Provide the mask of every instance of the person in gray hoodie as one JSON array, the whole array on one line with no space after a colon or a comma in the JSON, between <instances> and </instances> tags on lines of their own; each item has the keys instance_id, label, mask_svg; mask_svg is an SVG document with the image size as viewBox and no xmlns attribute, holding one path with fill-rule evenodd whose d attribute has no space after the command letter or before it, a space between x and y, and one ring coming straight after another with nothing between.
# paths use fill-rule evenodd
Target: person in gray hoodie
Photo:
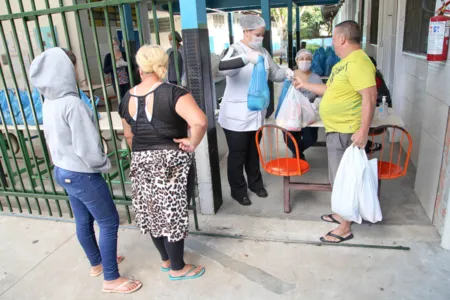
<instances>
[{"instance_id":1,"label":"person in gray hoodie","mask_svg":"<svg viewBox=\"0 0 450 300\"><path fill-rule=\"evenodd\" d=\"M122 261L123 257L117 257L117 235L119 223L119 216L108 187L101 174L108 171L111 165L107 156L103 153L100 142L100 137L95 124L92 113L80 98L77 90L75 69L76 57L69 51L58 48L51 48L35 58L30 67L30 78L31 82L45 98L43 106L43 119L45 136L55 167L55 179L68 193L71 206L75 216L77 237L91 264L91 276L95 277L104 274L104 281L102 291L110 293L131 293L139 289L143 284L139 281L119 276L118 264ZM93 223L95 219L100 229L99 244L95 236Z\"/></svg>"}]
</instances>

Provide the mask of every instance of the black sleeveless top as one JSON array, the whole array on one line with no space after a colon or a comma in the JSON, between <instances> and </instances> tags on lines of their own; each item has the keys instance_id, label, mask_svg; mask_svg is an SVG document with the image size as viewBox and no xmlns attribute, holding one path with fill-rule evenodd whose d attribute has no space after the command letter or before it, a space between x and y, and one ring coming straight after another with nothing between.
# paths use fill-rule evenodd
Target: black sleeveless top
<instances>
[{"instance_id":1,"label":"black sleeveless top","mask_svg":"<svg viewBox=\"0 0 450 300\"><path fill-rule=\"evenodd\" d=\"M132 149L133 152L140 151L172 149L179 149L179 145L172 140L175 138L186 138L188 130L187 122L176 113L175 106L179 98L187 94L188 91L178 86L166 83L162 83L154 91L142 96L131 95L128 91L121 102L119 108L119 115L130 125L133 134ZM151 121L149 122L146 111L146 97L154 92ZM129 105L130 97L137 97L137 114L135 121L129 112Z\"/></svg>"}]
</instances>

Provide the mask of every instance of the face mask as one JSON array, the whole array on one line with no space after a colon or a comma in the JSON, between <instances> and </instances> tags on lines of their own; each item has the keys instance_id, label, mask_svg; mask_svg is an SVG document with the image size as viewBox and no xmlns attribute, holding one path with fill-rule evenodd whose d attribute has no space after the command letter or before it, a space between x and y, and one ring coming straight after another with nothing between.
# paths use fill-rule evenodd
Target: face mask
<instances>
[{"instance_id":1,"label":"face mask","mask_svg":"<svg viewBox=\"0 0 450 300\"><path fill-rule=\"evenodd\" d=\"M258 48L262 47L263 39L263 37L259 37L255 36L253 38L252 36L252 40L249 44L250 47L255 49Z\"/></svg>"},{"instance_id":2,"label":"face mask","mask_svg":"<svg viewBox=\"0 0 450 300\"><path fill-rule=\"evenodd\" d=\"M309 70L311 67L311 61L300 61L297 63L299 70L300 70L305 72Z\"/></svg>"}]
</instances>

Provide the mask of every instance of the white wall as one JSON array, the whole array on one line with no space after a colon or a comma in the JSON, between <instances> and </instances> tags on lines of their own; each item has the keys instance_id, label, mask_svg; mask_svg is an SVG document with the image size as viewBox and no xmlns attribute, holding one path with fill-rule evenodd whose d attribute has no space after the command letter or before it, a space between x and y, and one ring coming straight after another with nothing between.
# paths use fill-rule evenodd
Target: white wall
<instances>
[{"instance_id":1,"label":"white wall","mask_svg":"<svg viewBox=\"0 0 450 300\"><path fill-rule=\"evenodd\" d=\"M426 57L409 54L402 52L405 20L406 0L399 0L398 11L397 49L396 53L395 66L394 101L395 107L401 114L413 139L413 147L412 160L417 168L415 191L421 202L429 218L433 220L439 232L442 233L444 216L439 211L444 212L448 197L444 197L435 211L436 200L440 178L450 104L450 93L446 88L450 79L450 62L441 63L427 62Z\"/></svg>"}]
</instances>

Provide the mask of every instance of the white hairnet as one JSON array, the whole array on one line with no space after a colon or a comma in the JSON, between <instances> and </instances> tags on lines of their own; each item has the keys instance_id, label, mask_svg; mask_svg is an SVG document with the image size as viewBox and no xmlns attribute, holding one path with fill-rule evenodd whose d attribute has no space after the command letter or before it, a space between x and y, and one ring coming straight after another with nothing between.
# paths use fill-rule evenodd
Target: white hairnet
<instances>
[{"instance_id":1,"label":"white hairnet","mask_svg":"<svg viewBox=\"0 0 450 300\"><path fill-rule=\"evenodd\" d=\"M296 60L301 56L306 54L312 57L313 56L311 51L310 51L307 49L302 49L298 51L296 55L295 60Z\"/></svg>"},{"instance_id":2,"label":"white hairnet","mask_svg":"<svg viewBox=\"0 0 450 300\"><path fill-rule=\"evenodd\" d=\"M240 24L243 30L252 30L257 29L263 27L265 28L266 26L264 19L257 15L245 15L240 18Z\"/></svg>"}]
</instances>

